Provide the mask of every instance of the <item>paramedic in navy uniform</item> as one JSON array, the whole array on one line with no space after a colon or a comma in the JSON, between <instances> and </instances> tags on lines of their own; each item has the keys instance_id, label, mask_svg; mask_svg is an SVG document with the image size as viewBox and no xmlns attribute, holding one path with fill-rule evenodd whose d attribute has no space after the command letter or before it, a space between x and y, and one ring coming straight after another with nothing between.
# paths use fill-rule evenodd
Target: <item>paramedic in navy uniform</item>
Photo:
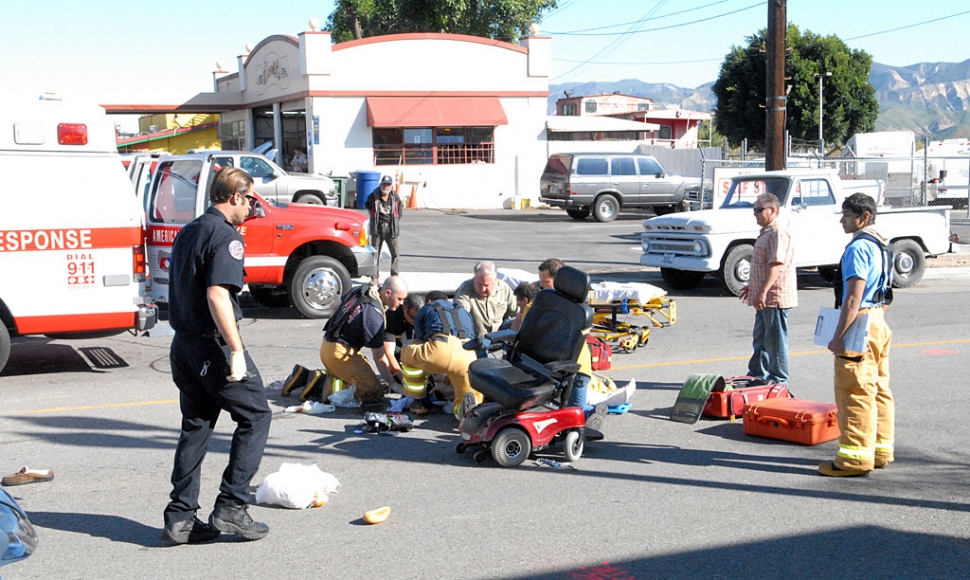
<instances>
[{"instance_id":1,"label":"paramedic in navy uniform","mask_svg":"<svg viewBox=\"0 0 970 580\"><path fill-rule=\"evenodd\" d=\"M252 520L247 510L254 499L250 490L250 482L258 470L270 427L271 415L256 368L245 352L237 324L242 315L236 296L243 286L244 244L235 226L242 223L250 212L253 201L253 180L247 173L237 168L227 167L219 172L209 191L211 205L205 213L181 229L175 240L171 256L169 320L175 334L171 347L170 358L173 380L180 391L181 431L175 454L170 501L164 512L163 538L172 544L199 543L214 540L221 532L234 533L250 541L268 535L269 526ZM202 463L221 410L226 410L237 425L231 443L229 459L208 525L197 518Z\"/></svg>"}]
</instances>

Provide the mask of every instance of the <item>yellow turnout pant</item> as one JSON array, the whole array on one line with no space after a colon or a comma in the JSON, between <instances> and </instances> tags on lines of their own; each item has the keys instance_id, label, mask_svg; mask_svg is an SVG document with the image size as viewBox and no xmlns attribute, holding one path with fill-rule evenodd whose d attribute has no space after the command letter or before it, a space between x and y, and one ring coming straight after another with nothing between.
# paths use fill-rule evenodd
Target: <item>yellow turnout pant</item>
<instances>
[{"instance_id":1,"label":"yellow turnout pant","mask_svg":"<svg viewBox=\"0 0 970 580\"><path fill-rule=\"evenodd\" d=\"M330 342L324 339L320 348L320 357L329 375L324 392L325 397L330 395L332 377L341 378L348 387L351 383L356 386L357 398L363 403L379 402L383 399L384 393L381 383L367 359L356 349L351 348L340 342Z\"/></svg>"},{"instance_id":2,"label":"yellow turnout pant","mask_svg":"<svg viewBox=\"0 0 970 580\"><path fill-rule=\"evenodd\" d=\"M455 392L454 405L459 405L465 393L471 391L474 395L477 403L484 401L481 394L471 388L468 376L468 367L477 357L473 351L467 351L463 349L461 340L456 337L439 333L434 335L425 342L417 342L403 346L401 353L401 359L402 365L423 370L427 374L445 373L449 377Z\"/></svg>"},{"instance_id":3,"label":"yellow turnout pant","mask_svg":"<svg viewBox=\"0 0 970 580\"><path fill-rule=\"evenodd\" d=\"M892 334L886 323L883 308L877 307L861 311L870 317L870 326L867 349L864 353L843 353L835 356L835 399L838 410L838 421L841 432L835 464L838 468L869 471L878 466L883 466L893 461L894 431L894 401L889 385L889 353Z\"/></svg>"}]
</instances>

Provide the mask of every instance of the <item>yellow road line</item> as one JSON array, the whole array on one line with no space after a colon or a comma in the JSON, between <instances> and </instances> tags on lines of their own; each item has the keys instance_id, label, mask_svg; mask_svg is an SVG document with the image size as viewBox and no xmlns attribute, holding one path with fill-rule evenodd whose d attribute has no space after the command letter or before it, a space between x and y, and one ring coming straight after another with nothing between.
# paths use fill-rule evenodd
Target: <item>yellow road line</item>
<instances>
[{"instance_id":1,"label":"yellow road line","mask_svg":"<svg viewBox=\"0 0 970 580\"><path fill-rule=\"evenodd\" d=\"M696 359L680 361L673 361L641 364L637 365L613 365L609 371L620 370L651 368L716 362L733 361L741 361L750 359L750 355L726 357L703 359ZM955 340L933 341L914 343L909 343L893 344L891 349L910 348L953 344L970 343L970 339L953 339ZM830 354L828 350L814 350L812 351L806 351L789 353L789 357L796 356Z\"/></svg>"},{"instance_id":2,"label":"yellow road line","mask_svg":"<svg viewBox=\"0 0 970 580\"><path fill-rule=\"evenodd\" d=\"M10 413L12 415L37 414L99 409L156 405L179 403L178 399L132 402L114 403L99 405L89 405L70 407L59 407L53 408L18 411Z\"/></svg>"},{"instance_id":3,"label":"yellow road line","mask_svg":"<svg viewBox=\"0 0 970 580\"><path fill-rule=\"evenodd\" d=\"M90 405L17 411L7 414L14 415L40 414L113 408L171 404L178 403L178 399L135 402L113 403L101 405ZM741 361L749 359L750 355L741 356L662 362L637 365L614 365L610 370L623 370L649 368L730 361ZM892 344L892 349L920 347L970 343L970 339L953 339L955 340L934 341L913 343ZM806 351L790 353L789 356L798 356L828 354L829 350L821 350Z\"/></svg>"}]
</instances>

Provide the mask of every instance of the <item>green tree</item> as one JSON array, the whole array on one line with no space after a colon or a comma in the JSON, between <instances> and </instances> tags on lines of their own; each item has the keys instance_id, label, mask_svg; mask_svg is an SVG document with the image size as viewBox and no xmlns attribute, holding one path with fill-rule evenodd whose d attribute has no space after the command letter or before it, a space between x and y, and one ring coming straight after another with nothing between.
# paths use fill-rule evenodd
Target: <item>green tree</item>
<instances>
[{"instance_id":1,"label":"green tree","mask_svg":"<svg viewBox=\"0 0 970 580\"><path fill-rule=\"evenodd\" d=\"M874 88L867 82L873 58L864 51L849 48L842 40L833 35L822 37L807 30L803 35L795 25L789 23L786 41L786 84L789 88L787 104L786 127L793 139L818 140L818 81L814 74L831 72L832 76L823 78L823 133L826 143L840 144L855 133L873 131L879 110ZM747 38L747 47L733 46L721 66L719 77L712 88L717 100L715 117L718 131L736 145L746 138L751 146L760 147L764 145L766 128L766 28Z\"/></svg>"},{"instance_id":2,"label":"green tree","mask_svg":"<svg viewBox=\"0 0 970 580\"><path fill-rule=\"evenodd\" d=\"M335 43L368 37L398 33L440 32L478 36L517 43L518 39L529 35L529 27L534 22L539 22L543 13L556 7L557 0L337 0L334 12L330 14L326 28L331 32Z\"/></svg>"}]
</instances>

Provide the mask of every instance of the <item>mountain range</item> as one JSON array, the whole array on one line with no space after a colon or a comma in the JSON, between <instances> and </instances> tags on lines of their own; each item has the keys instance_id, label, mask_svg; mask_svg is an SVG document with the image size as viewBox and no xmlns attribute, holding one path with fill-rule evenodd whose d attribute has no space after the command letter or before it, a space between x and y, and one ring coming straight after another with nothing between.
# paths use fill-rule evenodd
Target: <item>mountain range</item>
<instances>
[{"instance_id":1,"label":"mountain range","mask_svg":"<svg viewBox=\"0 0 970 580\"><path fill-rule=\"evenodd\" d=\"M925 137L932 140L970 136L970 60L958 63L921 63L905 66L895 66L873 63L868 80L875 89L880 111L876 124L877 131L912 130L919 137ZM618 93L652 98L657 109L680 108L692 110L709 111L714 108L716 100L712 91L713 81L694 88L684 88L668 83L649 83L634 79L612 82L591 82L550 85L549 114L554 114L556 100L563 97L566 90L573 90L573 96Z\"/></svg>"}]
</instances>

